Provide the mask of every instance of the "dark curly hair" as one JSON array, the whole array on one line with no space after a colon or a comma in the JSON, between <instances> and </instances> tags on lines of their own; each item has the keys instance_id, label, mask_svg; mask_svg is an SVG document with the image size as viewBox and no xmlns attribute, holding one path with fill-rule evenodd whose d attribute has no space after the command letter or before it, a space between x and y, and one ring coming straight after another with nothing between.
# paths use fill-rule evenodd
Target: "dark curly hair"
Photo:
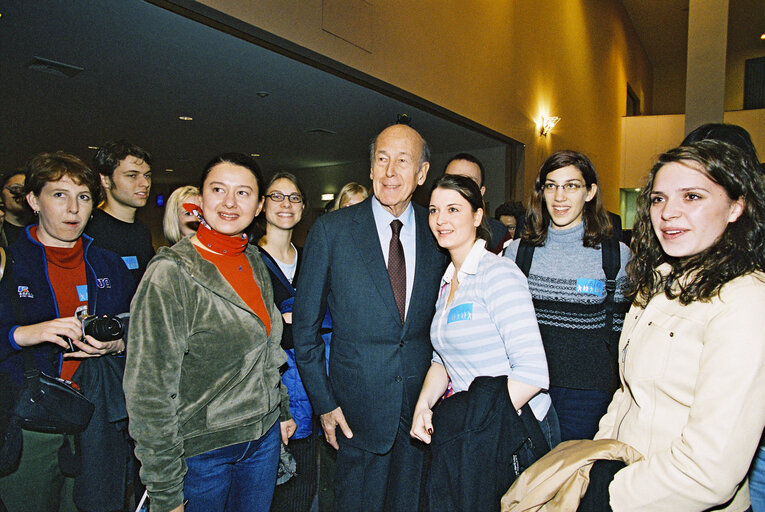
<instances>
[{"instance_id":1,"label":"dark curly hair","mask_svg":"<svg viewBox=\"0 0 765 512\"><path fill-rule=\"evenodd\" d=\"M694 301L707 301L717 295L724 284L740 276L756 271L765 271L765 183L759 173L758 164L751 156L724 141L705 140L673 149L661 155L651 170L646 185L638 197L636 222L633 231L632 251L635 255L627 265L628 284L625 295L643 308L654 295L661 293L686 305ZM745 205L742 214L736 221L729 223L721 237L715 244L695 255L680 258L670 257L663 250L653 228L650 215L651 195L656 175L663 166L672 162L689 163L711 180L723 187L731 201L743 198ZM656 267L667 262L672 267L668 275L662 275Z\"/></svg>"},{"instance_id":2,"label":"dark curly hair","mask_svg":"<svg viewBox=\"0 0 765 512\"><path fill-rule=\"evenodd\" d=\"M535 246L543 246L546 239L547 232L551 219L544 200L544 186L548 174L559 169L569 166L574 166L581 172L588 191L594 183L597 187L596 195L590 200L584 204L583 219L585 230L583 238L584 247L598 248L602 241L612 236L613 228L611 221L603 205L597 174L592 163L587 156L581 153L569 150L555 152L545 160L538 173L531 196L524 224L524 230L521 238L528 241Z\"/></svg>"}]
</instances>

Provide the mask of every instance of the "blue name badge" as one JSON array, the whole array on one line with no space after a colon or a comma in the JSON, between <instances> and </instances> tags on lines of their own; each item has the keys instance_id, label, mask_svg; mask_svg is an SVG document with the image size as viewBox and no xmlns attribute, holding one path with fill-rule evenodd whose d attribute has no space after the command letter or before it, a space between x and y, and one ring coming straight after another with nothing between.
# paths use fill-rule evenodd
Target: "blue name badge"
<instances>
[{"instance_id":1,"label":"blue name badge","mask_svg":"<svg viewBox=\"0 0 765 512\"><path fill-rule=\"evenodd\" d=\"M76 288L77 293L79 301L82 302L87 302L88 300L88 294L87 285L77 285Z\"/></svg>"},{"instance_id":2,"label":"blue name badge","mask_svg":"<svg viewBox=\"0 0 765 512\"><path fill-rule=\"evenodd\" d=\"M136 256L123 256L122 259L123 261L126 265L129 270L134 270L138 268L139 266L138 261Z\"/></svg>"},{"instance_id":3,"label":"blue name badge","mask_svg":"<svg viewBox=\"0 0 765 512\"><path fill-rule=\"evenodd\" d=\"M466 303L453 307L449 312L447 320L447 323L458 322L456 321L472 320L473 307L473 303Z\"/></svg>"},{"instance_id":4,"label":"blue name badge","mask_svg":"<svg viewBox=\"0 0 765 512\"><path fill-rule=\"evenodd\" d=\"M577 278L576 293L581 294L587 294L597 296L605 296L605 283L599 280L593 279Z\"/></svg>"}]
</instances>

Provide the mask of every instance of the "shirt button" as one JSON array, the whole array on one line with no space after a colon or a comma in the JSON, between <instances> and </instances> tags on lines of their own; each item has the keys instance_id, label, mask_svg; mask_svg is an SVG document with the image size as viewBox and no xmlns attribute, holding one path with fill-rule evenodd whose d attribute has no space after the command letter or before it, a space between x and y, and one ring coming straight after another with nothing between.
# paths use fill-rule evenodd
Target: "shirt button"
<instances>
[{"instance_id":1,"label":"shirt button","mask_svg":"<svg viewBox=\"0 0 765 512\"><path fill-rule=\"evenodd\" d=\"M397 382L401 382L402 381L402 377L397 375L395 378L396 383Z\"/></svg>"}]
</instances>

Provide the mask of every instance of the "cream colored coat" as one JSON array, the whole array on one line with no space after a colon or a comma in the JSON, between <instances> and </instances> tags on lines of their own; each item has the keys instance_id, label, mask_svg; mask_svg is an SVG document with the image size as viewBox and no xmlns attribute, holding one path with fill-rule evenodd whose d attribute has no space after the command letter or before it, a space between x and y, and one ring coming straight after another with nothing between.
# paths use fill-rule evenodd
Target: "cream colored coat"
<instances>
[{"instance_id":1,"label":"cream colored coat","mask_svg":"<svg viewBox=\"0 0 765 512\"><path fill-rule=\"evenodd\" d=\"M633 306L626 317L619 345L620 386L600 423L596 439L613 438L628 444L644 455L645 459L618 472L609 488L611 505L614 511L703 511L724 503L718 510L745 511L749 505L748 488L745 478L765 424L765 275L759 273L740 277L726 284L716 298L709 302L697 302L684 306L662 294L653 298L644 310Z\"/></svg>"}]
</instances>

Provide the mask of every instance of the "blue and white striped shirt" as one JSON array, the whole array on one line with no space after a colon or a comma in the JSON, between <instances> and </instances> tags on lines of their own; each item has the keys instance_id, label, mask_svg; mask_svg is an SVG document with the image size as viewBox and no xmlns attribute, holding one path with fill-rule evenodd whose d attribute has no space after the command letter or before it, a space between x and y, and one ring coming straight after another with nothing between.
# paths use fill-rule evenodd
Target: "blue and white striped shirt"
<instances>
[{"instance_id":1,"label":"blue and white striped shirt","mask_svg":"<svg viewBox=\"0 0 765 512\"><path fill-rule=\"evenodd\" d=\"M455 268L450 264L443 277L430 334L434 352L433 361L445 366L455 392L467 390L472 381L479 376L495 376L508 375L511 380L547 389L549 382L547 363L532 301L525 276L512 261L485 251L485 241L477 239L458 273L459 287L450 305L446 305ZM537 419L544 419L552 402L546 393L540 393L531 399L530 405Z\"/></svg>"}]
</instances>

